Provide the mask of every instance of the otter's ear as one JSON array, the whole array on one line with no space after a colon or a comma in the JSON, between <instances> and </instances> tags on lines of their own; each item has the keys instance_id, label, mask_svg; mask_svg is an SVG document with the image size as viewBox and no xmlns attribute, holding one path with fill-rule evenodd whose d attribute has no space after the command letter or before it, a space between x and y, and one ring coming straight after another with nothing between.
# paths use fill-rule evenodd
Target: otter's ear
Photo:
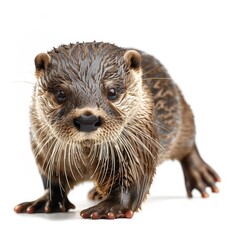
<instances>
[{"instance_id":1,"label":"otter's ear","mask_svg":"<svg viewBox=\"0 0 240 240\"><path fill-rule=\"evenodd\" d=\"M140 53L135 50L130 50L126 51L124 55L124 59L130 69L139 70L141 66L141 57Z\"/></svg>"},{"instance_id":2,"label":"otter's ear","mask_svg":"<svg viewBox=\"0 0 240 240\"><path fill-rule=\"evenodd\" d=\"M49 67L51 62L51 58L48 54L44 53L42 53L38 54L35 58L35 63L36 75L39 76L45 71L46 71L48 67Z\"/></svg>"}]
</instances>

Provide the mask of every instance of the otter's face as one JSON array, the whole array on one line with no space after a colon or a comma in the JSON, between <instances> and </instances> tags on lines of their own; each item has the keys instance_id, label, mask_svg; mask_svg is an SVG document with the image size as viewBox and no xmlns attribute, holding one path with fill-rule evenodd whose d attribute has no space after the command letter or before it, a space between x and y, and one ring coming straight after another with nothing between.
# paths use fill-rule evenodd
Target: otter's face
<instances>
[{"instance_id":1,"label":"otter's face","mask_svg":"<svg viewBox=\"0 0 240 240\"><path fill-rule=\"evenodd\" d=\"M88 44L76 44L64 45L46 54L44 53L37 55L35 59L37 81L34 99L39 118L47 125L54 136L60 139L68 141L81 142L86 140L105 141L109 141L117 139L126 124L128 124L133 119L139 108L139 104L142 92L141 69L141 57L139 53L133 50L124 50L110 44L94 43Z\"/></svg>"}]
</instances>

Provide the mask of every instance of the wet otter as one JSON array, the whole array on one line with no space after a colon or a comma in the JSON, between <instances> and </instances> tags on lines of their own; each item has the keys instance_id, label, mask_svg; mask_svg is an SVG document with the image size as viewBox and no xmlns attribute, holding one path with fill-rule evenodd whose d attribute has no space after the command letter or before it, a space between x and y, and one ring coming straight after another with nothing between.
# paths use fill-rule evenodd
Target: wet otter
<instances>
[{"instance_id":1,"label":"wet otter","mask_svg":"<svg viewBox=\"0 0 240 240\"><path fill-rule=\"evenodd\" d=\"M188 196L192 198L191 191L196 188L201 193L202 197L207 197L206 187L210 187L214 193L219 191L214 182L220 181L218 174L201 159L195 143L195 130L193 116L179 89L173 82L163 65L153 57L143 52L120 48L112 44L92 42L93 43L79 43L60 46L47 53L42 53L36 56L35 63L37 80L33 95L31 109L31 143L36 162L42 178L45 191L44 195L35 201L22 203L15 207L16 213L36 213L65 212L74 207L67 197L70 190L76 185L84 181L92 180L95 184L95 188L89 192L89 198L103 199L100 203L81 212L82 218L117 218L122 217L131 218L134 212L138 210L149 191L157 165L166 159L178 159L183 169Z\"/></svg>"}]
</instances>

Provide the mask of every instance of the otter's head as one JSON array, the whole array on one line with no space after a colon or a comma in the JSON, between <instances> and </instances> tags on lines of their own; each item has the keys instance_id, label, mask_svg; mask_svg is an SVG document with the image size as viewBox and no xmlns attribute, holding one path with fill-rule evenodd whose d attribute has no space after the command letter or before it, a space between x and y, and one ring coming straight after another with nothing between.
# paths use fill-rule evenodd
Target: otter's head
<instances>
[{"instance_id":1,"label":"otter's head","mask_svg":"<svg viewBox=\"0 0 240 240\"><path fill-rule=\"evenodd\" d=\"M37 81L35 93L35 100L36 108L41 119L50 129L57 138L68 141L81 142L86 140L105 141L109 141L117 139L126 125L130 123L137 113L139 109L139 100L142 96L141 61L141 56L137 51L122 49L110 44L93 42L95 43L79 43L67 45L63 45L47 53L42 53L36 56L35 61Z\"/></svg>"}]
</instances>

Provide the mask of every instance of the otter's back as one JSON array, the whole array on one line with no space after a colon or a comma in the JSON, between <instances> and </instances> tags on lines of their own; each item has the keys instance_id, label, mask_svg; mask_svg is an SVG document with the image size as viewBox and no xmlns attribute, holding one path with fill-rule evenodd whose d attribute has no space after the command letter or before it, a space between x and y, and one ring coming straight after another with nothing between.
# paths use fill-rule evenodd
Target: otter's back
<instances>
[{"instance_id":1,"label":"otter's back","mask_svg":"<svg viewBox=\"0 0 240 240\"><path fill-rule=\"evenodd\" d=\"M179 89L176 85L172 80L165 67L156 59L152 56L145 53L141 53L142 57L143 79L143 84L147 86L150 90L152 94L154 103L154 107L155 123L156 124L159 137L159 141L164 150L168 150L171 145L171 143L176 137L180 122L181 116L181 107L180 100L181 98ZM166 153L168 151L163 151Z\"/></svg>"}]
</instances>

